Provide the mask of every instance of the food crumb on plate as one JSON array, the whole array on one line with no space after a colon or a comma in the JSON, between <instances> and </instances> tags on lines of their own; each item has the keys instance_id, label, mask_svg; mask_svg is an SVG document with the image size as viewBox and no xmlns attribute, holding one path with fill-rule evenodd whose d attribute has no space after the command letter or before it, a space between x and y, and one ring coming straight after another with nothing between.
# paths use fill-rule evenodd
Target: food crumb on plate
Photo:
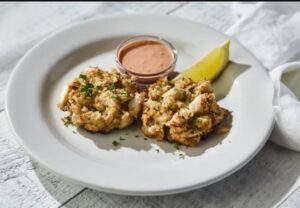
<instances>
[{"instance_id":1,"label":"food crumb on plate","mask_svg":"<svg viewBox=\"0 0 300 208\"><path fill-rule=\"evenodd\" d=\"M69 116L67 116L61 119L66 127L69 127L67 126L72 125L71 117Z\"/></svg>"},{"instance_id":2,"label":"food crumb on plate","mask_svg":"<svg viewBox=\"0 0 300 208\"><path fill-rule=\"evenodd\" d=\"M177 150L181 149L180 148L180 145L177 143L173 143L173 147Z\"/></svg>"},{"instance_id":3,"label":"food crumb on plate","mask_svg":"<svg viewBox=\"0 0 300 208\"><path fill-rule=\"evenodd\" d=\"M120 145L121 144L117 141L115 139L112 143L115 147Z\"/></svg>"},{"instance_id":4,"label":"food crumb on plate","mask_svg":"<svg viewBox=\"0 0 300 208\"><path fill-rule=\"evenodd\" d=\"M126 139L122 137L118 138L122 141L126 140Z\"/></svg>"},{"instance_id":5,"label":"food crumb on plate","mask_svg":"<svg viewBox=\"0 0 300 208\"><path fill-rule=\"evenodd\" d=\"M185 155L182 153L181 153L177 156L179 156L179 159L185 159Z\"/></svg>"}]
</instances>

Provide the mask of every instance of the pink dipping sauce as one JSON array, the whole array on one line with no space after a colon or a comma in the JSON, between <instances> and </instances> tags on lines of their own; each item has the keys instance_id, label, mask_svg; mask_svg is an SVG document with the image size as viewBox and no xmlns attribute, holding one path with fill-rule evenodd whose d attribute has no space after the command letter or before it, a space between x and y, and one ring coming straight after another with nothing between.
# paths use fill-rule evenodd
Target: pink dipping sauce
<instances>
[{"instance_id":1,"label":"pink dipping sauce","mask_svg":"<svg viewBox=\"0 0 300 208\"><path fill-rule=\"evenodd\" d=\"M138 36L127 40L121 43L117 49L116 54L116 61L118 69L122 72L130 75L136 78L136 82L140 88L144 88L148 86L153 83L161 77L168 76L174 70L177 59L177 52L171 43L159 37L153 36Z\"/></svg>"},{"instance_id":2,"label":"pink dipping sauce","mask_svg":"<svg viewBox=\"0 0 300 208\"><path fill-rule=\"evenodd\" d=\"M164 44L157 41L149 40L144 40L140 41L134 42L125 46L121 51L119 55L120 61L125 68L130 71L141 74L155 74L159 73L163 71L172 65L174 58L173 54L170 48L169 48Z\"/></svg>"}]
</instances>

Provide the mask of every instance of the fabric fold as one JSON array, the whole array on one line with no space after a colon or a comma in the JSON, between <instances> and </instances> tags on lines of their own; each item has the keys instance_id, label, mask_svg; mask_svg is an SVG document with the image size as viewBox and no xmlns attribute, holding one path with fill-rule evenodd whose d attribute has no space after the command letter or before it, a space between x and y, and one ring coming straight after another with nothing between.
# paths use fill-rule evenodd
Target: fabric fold
<instances>
[{"instance_id":1,"label":"fabric fold","mask_svg":"<svg viewBox=\"0 0 300 208\"><path fill-rule=\"evenodd\" d=\"M280 3L268 3L260 2L255 4L247 3L234 3L233 8L241 17L226 33L232 36L247 47L267 69L273 81L275 90L273 102L274 116L276 123L275 127L270 139L280 145L293 150L300 151L300 104L299 100L292 90L291 90L283 83L282 78L284 74L289 73L293 71L300 70L300 62L293 62L300 59L300 4L296 4L292 9L288 4Z\"/></svg>"}]
</instances>

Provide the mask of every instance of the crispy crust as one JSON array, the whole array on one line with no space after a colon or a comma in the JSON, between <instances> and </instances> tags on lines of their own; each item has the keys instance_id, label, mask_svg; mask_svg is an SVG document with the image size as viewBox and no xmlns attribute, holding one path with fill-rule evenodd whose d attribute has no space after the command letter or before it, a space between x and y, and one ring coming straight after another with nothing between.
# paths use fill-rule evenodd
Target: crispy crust
<instances>
[{"instance_id":1,"label":"crispy crust","mask_svg":"<svg viewBox=\"0 0 300 208\"><path fill-rule=\"evenodd\" d=\"M71 120L76 127L82 127L93 132L109 132L114 129L121 129L130 125L135 119L139 117L142 107L144 97L144 93L139 93L134 80L130 77L119 73L115 70L111 72L107 72L97 67L91 67L72 80L69 84L65 93L61 101L58 106L61 110L70 112Z\"/></svg>"},{"instance_id":2,"label":"crispy crust","mask_svg":"<svg viewBox=\"0 0 300 208\"><path fill-rule=\"evenodd\" d=\"M214 131L229 112L225 109L219 106L212 91L210 81L203 81L196 83L190 79L182 77L174 83L167 80L167 78L163 78L158 81L149 87L147 97L145 100L142 118L143 125L142 130L144 134L150 137L153 137L160 141L165 139L185 145L190 146L194 146L198 145L202 137Z\"/></svg>"}]
</instances>

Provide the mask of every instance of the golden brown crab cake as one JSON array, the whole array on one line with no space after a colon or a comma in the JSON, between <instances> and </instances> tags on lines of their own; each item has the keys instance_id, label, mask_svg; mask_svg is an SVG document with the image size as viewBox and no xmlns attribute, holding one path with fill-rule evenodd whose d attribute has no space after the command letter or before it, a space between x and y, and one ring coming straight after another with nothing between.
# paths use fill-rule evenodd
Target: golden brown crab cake
<instances>
[{"instance_id":1,"label":"golden brown crab cake","mask_svg":"<svg viewBox=\"0 0 300 208\"><path fill-rule=\"evenodd\" d=\"M148 88L148 95L144 103L144 107L142 117L142 130L147 136L156 138L161 141L165 139L189 146L194 146L198 144L203 136L213 131L220 123L229 112L218 105L214 94L211 87L210 81L205 80L197 83L192 81L191 79L182 77L174 83L169 81L165 77L159 80Z\"/></svg>"},{"instance_id":2,"label":"golden brown crab cake","mask_svg":"<svg viewBox=\"0 0 300 208\"><path fill-rule=\"evenodd\" d=\"M77 127L82 127L93 132L109 132L114 129L120 129L125 128L131 124L140 114L144 100L144 93L138 92L137 87L133 78L127 75L121 74L115 70L108 72L96 67L91 67L72 80L69 84L65 93L64 94L62 99L58 106L61 110L70 112L70 121Z\"/></svg>"}]
</instances>

